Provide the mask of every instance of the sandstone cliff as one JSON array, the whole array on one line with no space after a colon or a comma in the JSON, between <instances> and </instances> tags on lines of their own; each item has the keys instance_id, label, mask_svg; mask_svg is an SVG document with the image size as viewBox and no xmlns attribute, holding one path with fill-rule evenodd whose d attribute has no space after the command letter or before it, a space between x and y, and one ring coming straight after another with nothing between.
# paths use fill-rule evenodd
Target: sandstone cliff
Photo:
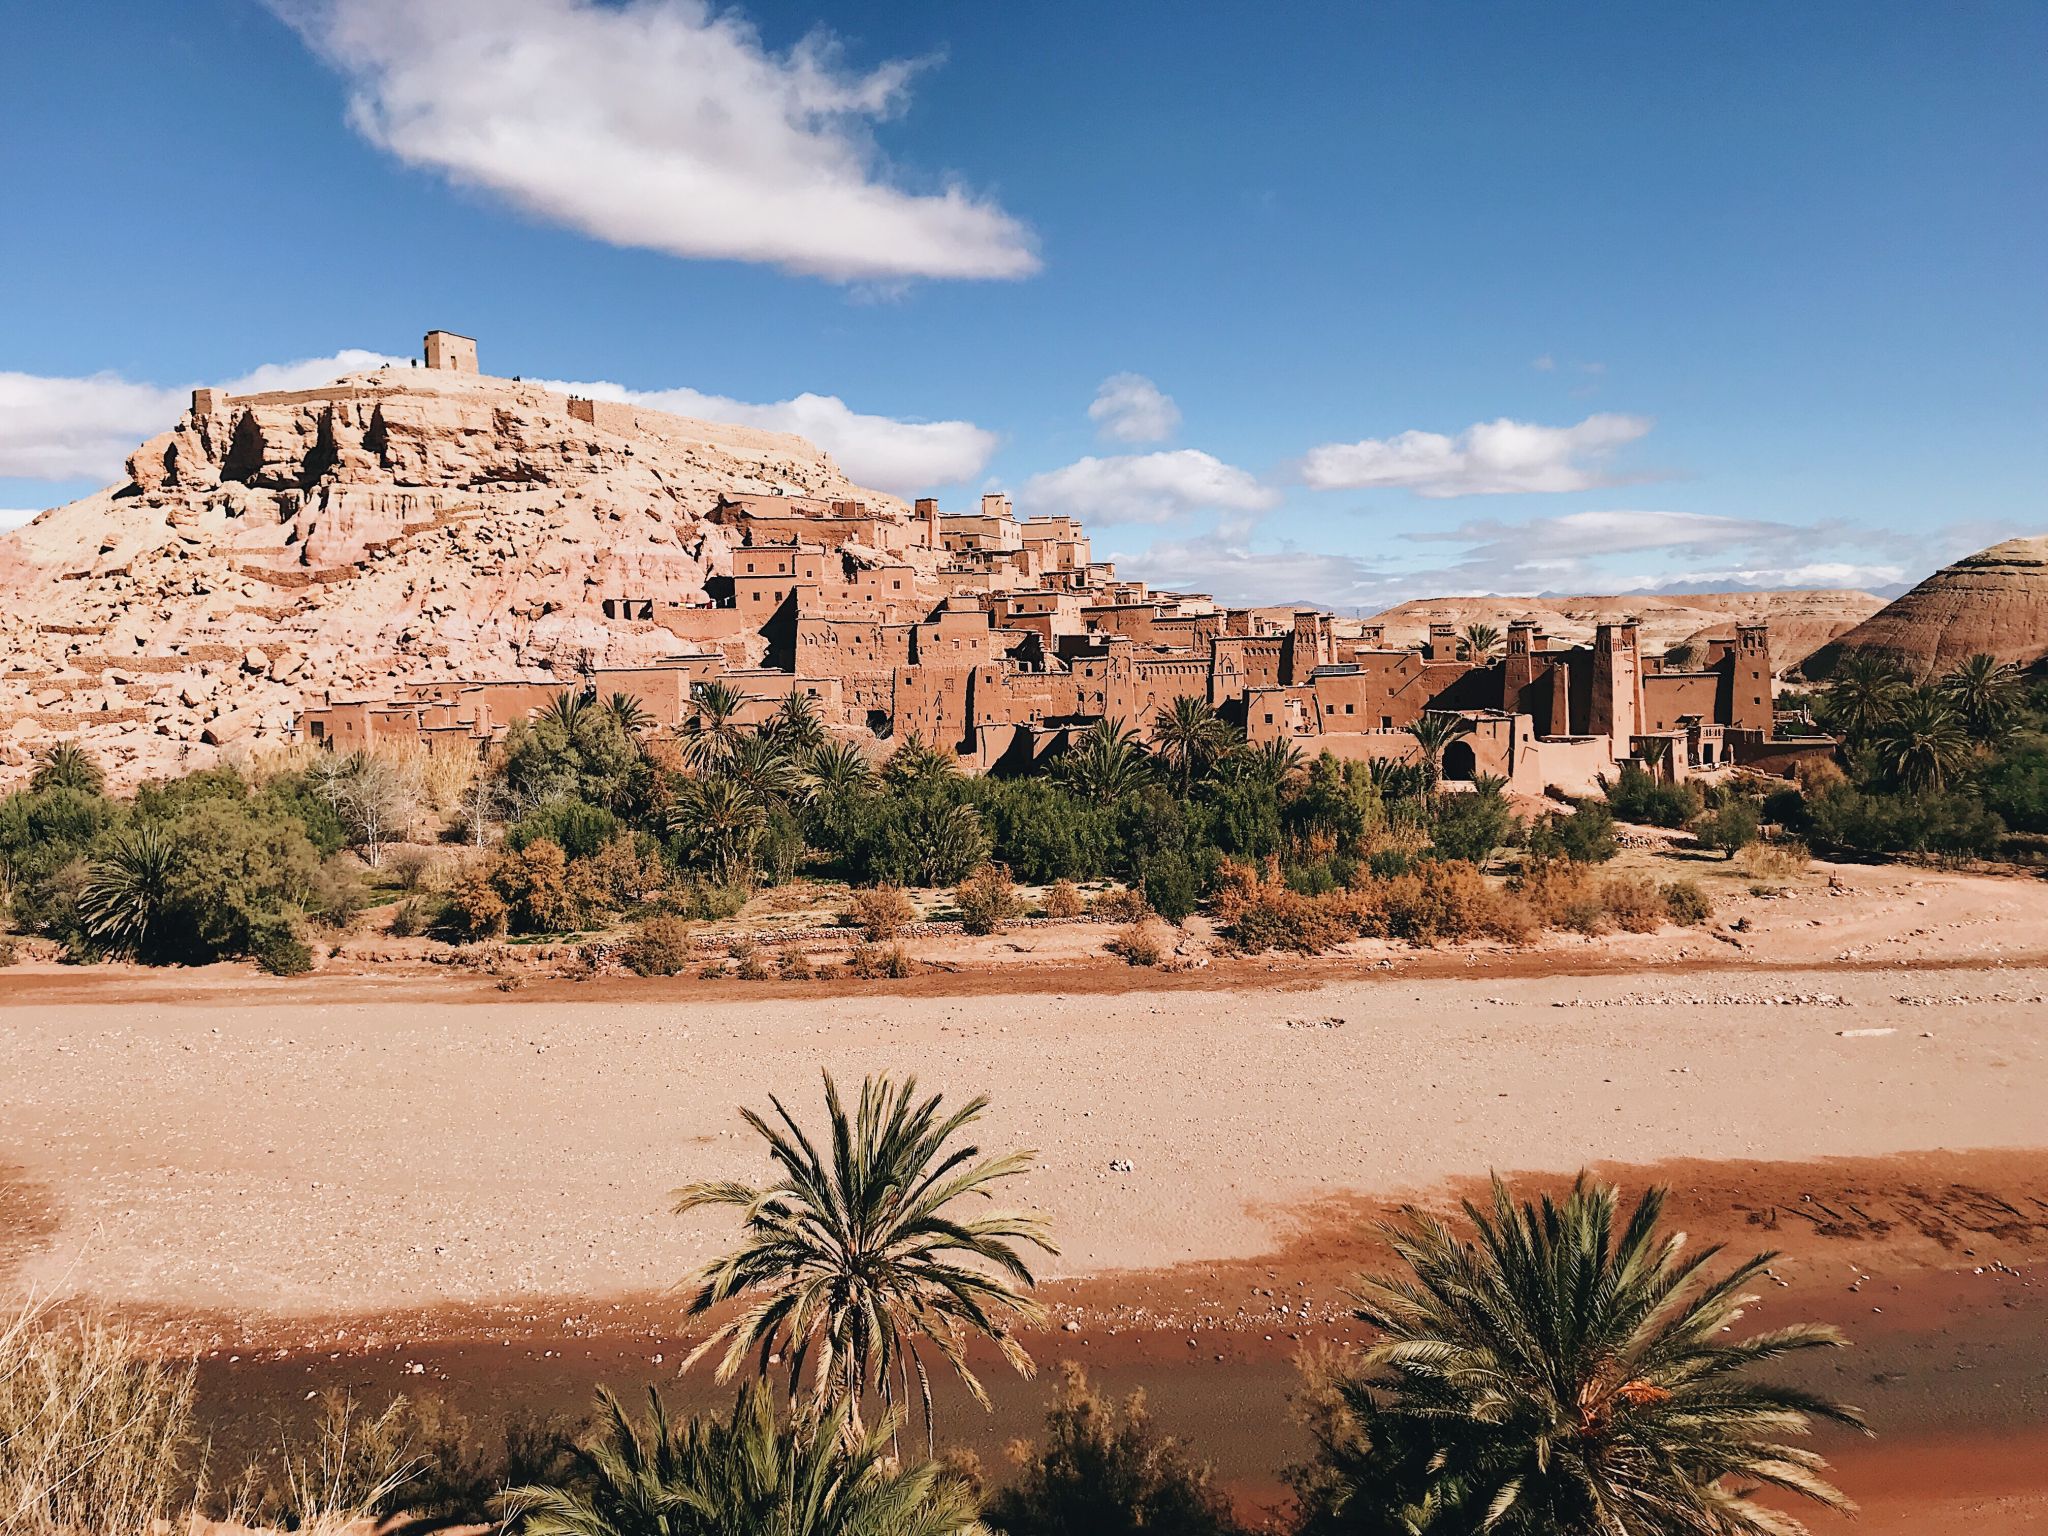
<instances>
[{"instance_id":1,"label":"sandstone cliff","mask_svg":"<svg viewBox=\"0 0 2048 1536\"><path fill-rule=\"evenodd\" d=\"M2029 665L2048 656L2048 535L2008 540L1941 569L1809 659L1804 671L1817 678L1829 675L1841 654L1866 651L1887 657L1917 679L1937 677L1974 654L1990 654L2002 661Z\"/></svg>"},{"instance_id":2,"label":"sandstone cliff","mask_svg":"<svg viewBox=\"0 0 2048 1536\"><path fill-rule=\"evenodd\" d=\"M0 541L0 777L16 777L33 748L63 735L81 739L123 783L279 742L303 695L325 689L348 692L436 678L566 677L584 652L606 666L640 663L689 647L659 623L606 618L601 600L625 596L701 602L707 578L731 572L728 536L703 518L724 492L857 498L901 516L901 503L854 486L828 457L798 437L611 407L599 428L571 413L568 398L513 381L438 371L393 369L349 377L321 389L208 402L130 457L130 482L47 512Z\"/></svg>"}]
</instances>

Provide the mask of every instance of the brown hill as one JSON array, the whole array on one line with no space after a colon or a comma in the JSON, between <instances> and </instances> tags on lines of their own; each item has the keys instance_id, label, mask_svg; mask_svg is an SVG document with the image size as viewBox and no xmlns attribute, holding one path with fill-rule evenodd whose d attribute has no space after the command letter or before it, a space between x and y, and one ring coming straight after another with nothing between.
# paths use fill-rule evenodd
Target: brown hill
<instances>
[{"instance_id":1,"label":"brown hill","mask_svg":"<svg viewBox=\"0 0 2048 1536\"><path fill-rule=\"evenodd\" d=\"M1943 673L1974 654L1989 654L2002 661L2030 665L2048 655L2048 535L2008 540L1943 568L1808 659L1808 675L1825 678L1843 653L1872 653L1887 657L1913 676L1923 680Z\"/></svg>"},{"instance_id":2,"label":"brown hill","mask_svg":"<svg viewBox=\"0 0 2048 1536\"><path fill-rule=\"evenodd\" d=\"M1685 641L1732 635L1734 625L1762 620L1770 626L1773 662L1780 669L1792 667L1816 649L1847 632L1881 608L1884 600L1863 591L1813 589L1719 593L1545 597L1465 597L1416 600L1391 608L1372 621L1384 625L1389 643L1403 646L1424 640L1431 622L1450 622L1459 627L1482 622L1504 630L1513 619L1532 618L1548 633L1576 641L1590 640L1596 625L1634 616L1641 623L1645 647L1658 651Z\"/></svg>"},{"instance_id":3,"label":"brown hill","mask_svg":"<svg viewBox=\"0 0 2048 1536\"><path fill-rule=\"evenodd\" d=\"M568 676L582 653L605 665L636 664L688 647L657 623L608 618L601 598L653 594L686 602L703 598L706 575L731 571L727 533L703 519L724 491L857 498L898 517L901 503L854 486L824 453L797 437L613 406L598 414L602 428L572 413L568 398L516 381L426 369L391 369L346 378L320 389L207 402L130 457L130 482L44 513L0 542L0 774L58 735L80 738L121 781L279 742L304 694L436 679Z\"/></svg>"}]
</instances>

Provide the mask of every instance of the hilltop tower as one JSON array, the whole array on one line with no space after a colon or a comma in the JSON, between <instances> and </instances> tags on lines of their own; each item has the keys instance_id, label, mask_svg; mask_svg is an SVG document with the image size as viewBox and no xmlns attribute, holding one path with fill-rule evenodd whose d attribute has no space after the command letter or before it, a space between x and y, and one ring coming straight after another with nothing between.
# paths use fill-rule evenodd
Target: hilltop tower
<instances>
[{"instance_id":1,"label":"hilltop tower","mask_svg":"<svg viewBox=\"0 0 2048 1536\"><path fill-rule=\"evenodd\" d=\"M425 334L423 345L425 365L428 369L478 374L479 370L477 346L475 339L443 330L433 330Z\"/></svg>"}]
</instances>

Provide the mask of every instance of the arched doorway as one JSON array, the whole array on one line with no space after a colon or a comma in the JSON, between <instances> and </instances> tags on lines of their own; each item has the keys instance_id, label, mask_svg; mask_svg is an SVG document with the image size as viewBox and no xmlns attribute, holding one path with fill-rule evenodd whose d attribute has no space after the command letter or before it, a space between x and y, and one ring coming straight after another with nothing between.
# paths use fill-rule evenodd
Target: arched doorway
<instances>
[{"instance_id":1,"label":"arched doorway","mask_svg":"<svg viewBox=\"0 0 2048 1536\"><path fill-rule=\"evenodd\" d=\"M1441 774L1444 779L1456 781L1470 781L1476 776L1476 756L1471 743L1462 740L1453 742L1445 748L1442 759Z\"/></svg>"}]
</instances>

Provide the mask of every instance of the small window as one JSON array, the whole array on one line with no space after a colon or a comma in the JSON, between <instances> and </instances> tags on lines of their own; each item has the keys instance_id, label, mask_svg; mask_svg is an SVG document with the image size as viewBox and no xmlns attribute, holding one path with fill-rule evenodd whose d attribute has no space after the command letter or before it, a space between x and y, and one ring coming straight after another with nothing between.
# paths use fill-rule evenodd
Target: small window
<instances>
[{"instance_id":1,"label":"small window","mask_svg":"<svg viewBox=\"0 0 2048 1536\"><path fill-rule=\"evenodd\" d=\"M1344 707L1344 714L1350 715L1354 713L1354 706L1347 702Z\"/></svg>"},{"instance_id":2,"label":"small window","mask_svg":"<svg viewBox=\"0 0 2048 1536\"><path fill-rule=\"evenodd\" d=\"M1393 730L1393 719L1391 715L1381 715L1381 729L1386 730Z\"/></svg>"},{"instance_id":3,"label":"small window","mask_svg":"<svg viewBox=\"0 0 2048 1536\"><path fill-rule=\"evenodd\" d=\"M1271 713L1267 713L1264 717L1264 723L1270 725L1274 723L1274 717Z\"/></svg>"}]
</instances>

